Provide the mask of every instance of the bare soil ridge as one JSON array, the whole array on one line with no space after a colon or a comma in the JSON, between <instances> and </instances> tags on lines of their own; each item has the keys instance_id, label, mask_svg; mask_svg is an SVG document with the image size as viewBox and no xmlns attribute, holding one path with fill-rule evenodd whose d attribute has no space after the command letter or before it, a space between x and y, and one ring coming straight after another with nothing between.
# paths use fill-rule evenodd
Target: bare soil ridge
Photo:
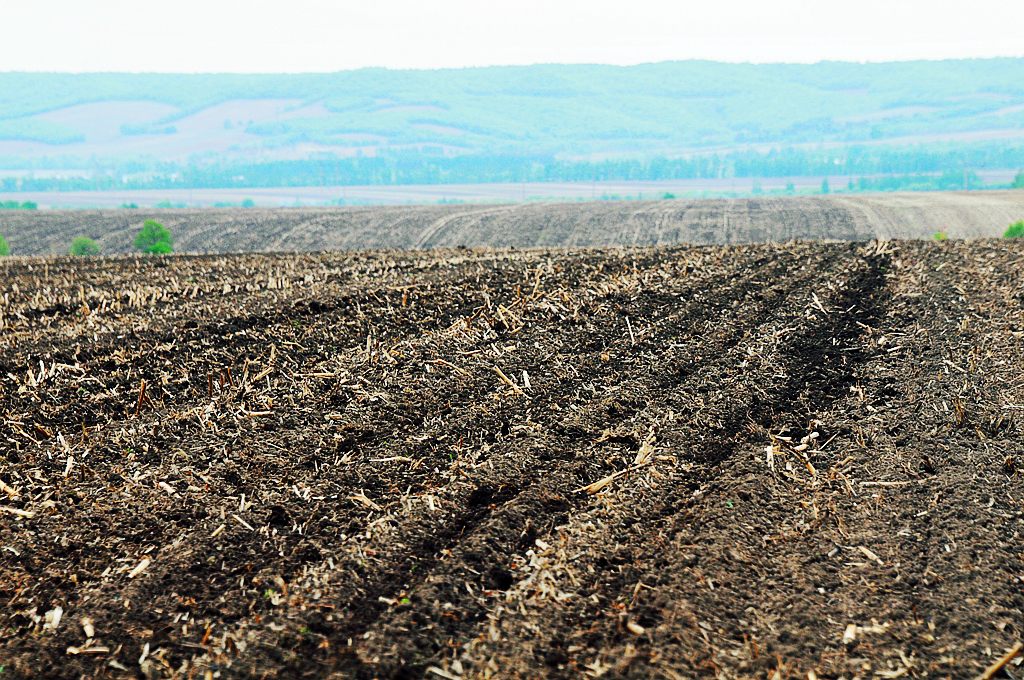
<instances>
[{"instance_id":1,"label":"bare soil ridge","mask_svg":"<svg viewBox=\"0 0 1024 680\"><path fill-rule=\"evenodd\" d=\"M5 261L0 322L0 400L4 421L0 497L0 658L9 675L26 678L46 667L57 677L175 676L270 677L578 677L582 674L636 677L975 677L1024 638L1024 429L1022 246L1018 242L873 242L564 251L438 250L434 252Z\"/></svg>"},{"instance_id":2,"label":"bare soil ridge","mask_svg":"<svg viewBox=\"0 0 1024 680\"><path fill-rule=\"evenodd\" d=\"M133 237L144 219L152 217L166 224L175 233L177 250L184 252L307 252L386 248L489 247L581 247L748 243L802 239L862 240L876 238L929 238L939 230L954 238L998 237L1009 224L1024 218L1024 191L998 192L936 193L717 200L554 204L526 204L489 207L481 205L315 209L138 210L63 212L12 212L0 214L0 227L17 255L64 255L73 237L85 235L98 240L106 254L131 253Z\"/></svg>"}]
</instances>

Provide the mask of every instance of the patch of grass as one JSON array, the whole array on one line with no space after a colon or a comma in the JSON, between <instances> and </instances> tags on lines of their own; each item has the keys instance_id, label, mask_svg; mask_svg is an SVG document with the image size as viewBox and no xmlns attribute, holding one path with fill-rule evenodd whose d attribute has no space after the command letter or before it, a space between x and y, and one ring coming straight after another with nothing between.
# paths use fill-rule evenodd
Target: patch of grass
<instances>
[{"instance_id":1,"label":"patch of grass","mask_svg":"<svg viewBox=\"0 0 1024 680\"><path fill-rule=\"evenodd\" d=\"M938 231L933 234L933 239L940 242L948 240L948 237L945 231Z\"/></svg>"},{"instance_id":2,"label":"patch of grass","mask_svg":"<svg viewBox=\"0 0 1024 680\"><path fill-rule=\"evenodd\" d=\"M1004 238L1024 238L1024 220L1022 220L1009 226L1004 233Z\"/></svg>"},{"instance_id":3,"label":"patch of grass","mask_svg":"<svg viewBox=\"0 0 1024 680\"><path fill-rule=\"evenodd\" d=\"M0 234L0 257L6 256L10 256L10 248L8 243L4 237Z\"/></svg>"}]
</instances>

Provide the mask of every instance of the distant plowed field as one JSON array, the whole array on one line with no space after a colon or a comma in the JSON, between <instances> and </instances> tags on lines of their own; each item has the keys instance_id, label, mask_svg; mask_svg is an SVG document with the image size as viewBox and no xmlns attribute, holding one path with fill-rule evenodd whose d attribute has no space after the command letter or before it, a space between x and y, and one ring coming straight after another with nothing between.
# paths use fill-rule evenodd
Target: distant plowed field
<instances>
[{"instance_id":1,"label":"distant plowed field","mask_svg":"<svg viewBox=\"0 0 1024 680\"><path fill-rule=\"evenodd\" d=\"M939 230L954 238L997 236L1010 224L1024 218L1024 191L1008 192L934 193L765 199L469 206L393 207L318 209L55 212L0 212L0 232L9 239L13 253L27 255L65 254L73 237L84 235L97 239L107 254L131 252L133 238L145 218L154 217L173 230L179 252L306 252L379 248L488 247L531 247L753 243L797 239L864 240L874 238L929 238Z\"/></svg>"},{"instance_id":2,"label":"distant plowed field","mask_svg":"<svg viewBox=\"0 0 1024 680\"><path fill-rule=\"evenodd\" d=\"M0 283L0 662L4 677L621 677L822 678L975 677L989 667L1009 678L1023 675L1014 651L1024 636L1024 249L1017 242L842 243L588 251L485 251L4 261Z\"/></svg>"}]
</instances>

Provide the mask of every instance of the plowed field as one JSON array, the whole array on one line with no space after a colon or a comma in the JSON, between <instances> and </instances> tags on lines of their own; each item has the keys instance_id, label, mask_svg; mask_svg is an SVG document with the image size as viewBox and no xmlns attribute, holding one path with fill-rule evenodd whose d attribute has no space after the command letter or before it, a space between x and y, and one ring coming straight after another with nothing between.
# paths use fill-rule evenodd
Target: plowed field
<instances>
[{"instance_id":1,"label":"plowed field","mask_svg":"<svg viewBox=\"0 0 1024 680\"><path fill-rule=\"evenodd\" d=\"M3 261L0 285L0 677L569 677L872 678L977 676L1024 639L1024 248L1001 241L802 244L589 251L435 251L428 253ZM1018 656L997 677L1024 676Z\"/></svg>"},{"instance_id":2,"label":"plowed field","mask_svg":"<svg viewBox=\"0 0 1024 680\"><path fill-rule=\"evenodd\" d=\"M65 255L75 236L96 238L106 254L132 253L133 240L144 219L156 218L174 232L177 252L200 253L251 252L306 252L388 248L490 247L494 248L640 246L687 244L736 244L801 239L865 240L876 239L931 239L936 232L945 232L951 238L999 237L1009 225L1024 218L1024 191L965 192L766 198L739 200L691 200L604 202L565 204L533 203L491 206L479 205L297 209L128 210L52 212L10 211L0 215L0 232L8 239L13 253L21 255Z\"/></svg>"}]
</instances>

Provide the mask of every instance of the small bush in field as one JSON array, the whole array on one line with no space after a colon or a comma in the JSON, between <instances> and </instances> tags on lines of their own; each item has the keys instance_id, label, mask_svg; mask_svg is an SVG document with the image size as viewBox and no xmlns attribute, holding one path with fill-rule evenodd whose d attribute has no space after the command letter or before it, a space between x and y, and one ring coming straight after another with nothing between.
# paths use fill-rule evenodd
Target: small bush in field
<instances>
[{"instance_id":1,"label":"small bush in field","mask_svg":"<svg viewBox=\"0 0 1024 680\"><path fill-rule=\"evenodd\" d=\"M134 243L136 249L142 253L153 254L168 254L173 252L173 238L169 230L160 223L154 220L146 220L142 228L136 237Z\"/></svg>"},{"instance_id":2,"label":"small bush in field","mask_svg":"<svg viewBox=\"0 0 1024 680\"><path fill-rule=\"evenodd\" d=\"M78 256L82 257L99 255L101 251L100 247L97 242L90 238L82 236L74 239L72 243L69 251L72 256Z\"/></svg>"}]
</instances>

